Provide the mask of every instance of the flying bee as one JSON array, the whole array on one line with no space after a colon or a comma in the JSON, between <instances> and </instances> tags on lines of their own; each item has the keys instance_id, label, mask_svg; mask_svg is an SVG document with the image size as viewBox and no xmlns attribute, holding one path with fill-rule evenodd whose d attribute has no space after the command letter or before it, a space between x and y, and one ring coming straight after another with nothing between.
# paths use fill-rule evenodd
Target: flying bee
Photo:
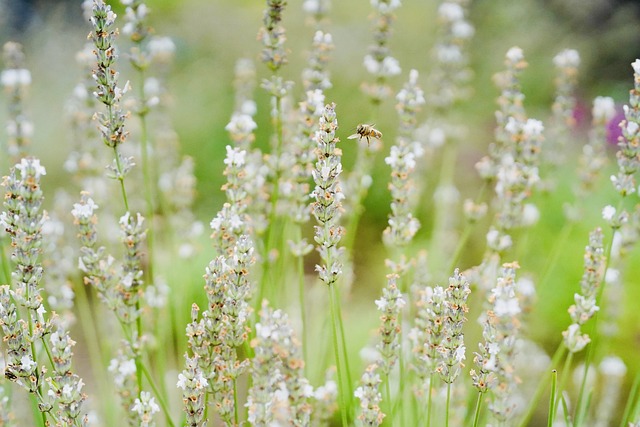
<instances>
[{"instance_id":1,"label":"flying bee","mask_svg":"<svg viewBox=\"0 0 640 427\"><path fill-rule=\"evenodd\" d=\"M356 129L356 133L347 137L347 139L353 139L357 138L359 139L366 138L368 146L370 143L370 139L373 138L378 139L378 140L382 138L382 133L373 127L375 125L365 124L359 124Z\"/></svg>"}]
</instances>

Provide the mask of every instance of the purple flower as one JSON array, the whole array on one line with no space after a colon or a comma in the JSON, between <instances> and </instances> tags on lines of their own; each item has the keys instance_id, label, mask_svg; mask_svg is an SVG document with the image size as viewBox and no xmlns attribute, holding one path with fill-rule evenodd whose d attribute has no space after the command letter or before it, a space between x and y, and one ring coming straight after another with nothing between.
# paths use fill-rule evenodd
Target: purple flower
<instances>
[{"instance_id":1,"label":"purple flower","mask_svg":"<svg viewBox=\"0 0 640 427\"><path fill-rule=\"evenodd\" d=\"M607 124L606 128L607 136L607 140L608 144L612 145L617 146L619 138L622 136L622 131L619 125L621 121L625 119L624 113L622 110L618 110L611 120Z\"/></svg>"}]
</instances>

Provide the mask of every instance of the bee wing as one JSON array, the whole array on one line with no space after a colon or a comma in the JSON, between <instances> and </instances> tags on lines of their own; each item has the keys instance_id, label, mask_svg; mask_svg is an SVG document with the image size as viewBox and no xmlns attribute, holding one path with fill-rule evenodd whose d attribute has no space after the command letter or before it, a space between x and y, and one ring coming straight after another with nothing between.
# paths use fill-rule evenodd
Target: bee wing
<instances>
[{"instance_id":1,"label":"bee wing","mask_svg":"<svg viewBox=\"0 0 640 427\"><path fill-rule=\"evenodd\" d=\"M347 137L347 139L353 139L360 138L361 136L360 134L356 133L357 134L353 134Z\"/></svg>"}]
</instances>

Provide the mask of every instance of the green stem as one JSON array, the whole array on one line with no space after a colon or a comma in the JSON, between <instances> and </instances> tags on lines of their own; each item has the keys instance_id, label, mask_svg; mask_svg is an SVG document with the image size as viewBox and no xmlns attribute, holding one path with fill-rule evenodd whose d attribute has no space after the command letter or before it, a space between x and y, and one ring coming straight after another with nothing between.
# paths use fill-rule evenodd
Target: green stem
<instances>
[{"instance_id":1,"label":"green stem","mask_svg":"<svg viewBox=\"0 0 640 427\"><path fill-rule=\"evenodd\" d=\"M148 266L145 270L146 280L147 284L152 283L154 279L153 270L155 258L154 255L154 245L155 241L154 226L154 213L153 196L155 192L152 183L152 176L150 170L149 147L148 127L146 117L146 112L144 111L139 114L141 130L140 142L141 146L141 153L144 191L146 206L146 213L148 226L146 235L148 255ZM145 102L144 95L144 72L140 70L141 89L140 98L140 103Z\"/></svg>"},{"instance_id":2,"label":"green stem","mask_svg":"<svg viewBox=\"0 0 640 427\"><path fill-rule=\"evenodd\" d=\"M581 417L580 416L584 406L584 399L589 368L592 360L593 354L595 347L595 336L594 339L587 348L587 353L585 358L584 367L580 388L576 404L575 413L575 421L574 425L576 426L581 425L578 422ZM596 313L594 323L597 319L597 311ZM595 324L594 326L594 332L595 330Z\"/></svg>"},{"instance_id":3,"label":"green stem","mask_svg":"<svg viewBox=\"0 0 640 427\"><path fill-rule=\"evenodd\" d=\"M432 396L433 388L434 376L433 371L429 376L429 383L427 399L427 414L426 427L430 427L431 423L432 407Z\"/></svg>"},{"instance_id":4,"label":"green stem","mask_svg":"<svg viewBox=\"0 0 640 427\"><path fill-rule=\"evenodd\" d=\"M478 427L479 424L482 400L483 393L479 391L475 406L474 415L473 427Z\"/></svg>"},{"instance_id":5,"label":"green stem","mask_svg":"<svg viewBox=\"0 0 640 427\"><path fill-rule=\"evenodd\" d=\"M139 354L135 356L136 370L136 375L138 390L138 392L142 391L142 375L139 368L143 365L141 358ZM142 322L141 315L138 315L136 319L136 330L137 334L136 339L141 342L143 330L142 332ZM139 298L136 302L136 312L141 313L140 305L140 301ZM131 342L133 343L133 339Z\"/></svg>"},{"instance_id":6,"label":"green stem","mask_svg":"<svg viewBox=\"0 0 640 427\"><path fill-rule=\"evenodd\" d=\"M443 203L436 203L435 207L435 211L433 215L434 220L430 245L429 255L432 262L432 267L436 272L437 267L442 265L443 257L442 259L443 252L436 249L442 244L442 237L445 232L445 225L448 214L449 206ZM455 163L457 156L457 148L452 141L445 144L442 156L440 174L436 189L441 189L446 185L450 185L453 181L453 176L455 169ZM450 270L446 270L448 275Z\"/></svg>"},{"instance_id":7,"label":"green stem","mask_svg":"<svg viewBox=\"0 0 640 427\"><path fill-rule=\"evenodd\" d=\"M541 378L536 389L534 394L529 403L527 410L525 414L518 425L520 427L526 427L531 419L537 407L539 401L545 389L546 382L545 382L544 378ZM567 350L562 341L558 347L550 363L550 366L553 367L557 365L564 355Z\"/></svg>"},{"instance_id":8,"label":"green stem","mask_svg":"<svg viewBox=\"0 0 640 427\"><path fill-rule=\"evenodd\" d=\"M281 155L283 136L282 105L282 97L273 95L271 100L275 100L275 109L272 120L275 136L275 144L272 150L272 156L275 157L275 164L273 172L273 190L271 196L267 236L265 246L262 277L259 283L258 296L254 310L256 314L259 312L262 302L265 297L271 300L273 290L269 287L276 283L272 269L271 262L271 252L276 245L275 243L276 237L277 203L279 196L280 164L279 160ZM276 79L276 73L272 77ZM275 303L275 301L270 302Z\"/></svg>"},{"instance_id":9,"label":"green stem","mask_svg":"<svg viewBox=\"0 0 640 427\"><path fill-rule=\"evenodd\" d=\"M556 412L557 404L557 370L553 369L552 372L552 383L550 401L549 406L550 404L549 410L547 427L552 427Z\"/></svg>"},{"instance_id":10,"label":"green stem","mask_svg":"<svg viewBox=\"0 0 640 427\"><path fill-rule=\"evenodd\" d=\"M385 374L385 399L387 407L388 418L391 422L391 425L393 425L394 413L393 406L394 406L392 402L390 388L390 379L389 374Z\"/></svg>"},{"instance_id":11,"label":"green stem","mask_svg":"<svg viewBox=\"0 0 640 427\"><path fill-rule=\"evenodd\" d=\"M449 415L450 403L451 387L451 383L447 383L447 394L446 398L445 417L445 427L449 427Z\"/></svg>"},{"instance_id":12,"label":"green stem","mask_svg":"<svg viewBox=\"0 0 640 427\"><path fill-rule=\"evenodd\" d=\"M538 292L546 287L547 284L559 259L563 249L565 249L565 244L574 226L574 221L565 222L565 224L561 230L558 238L553 240L555 243L551 253L551 256L545 264L545 270L541 277L540 284L538 287Z\"/></svg>"},{"instance_id":13,"label":"green stem","mask_svg":"<svg viewBox=\"0 0 640 427\"><path fill-rule=\"evenodd\" d=\"M337 319L340 335L344 366L348 389L350 394L349 402L351 402L354 396L351 396L351 392L353 392L353 386L349 362L346 340L344 324L343 321L340 306L341 308L341 298L340 294L335 286L331 286L334 299L337 305L336 304ZM348 407L351 407L350 403Z\"/></svg>"},{"instance_id":14,"label":"green stem","mask_svg":"<svg viewBox=\"0 0 640 427\"><path fill-rule=\"evenodd\" d=\"M353 249L357 233L358 225L364 210L362 204L368 193L368 188L363 187L360 182L355 183L357 191L351 205L351 211L347 221L347 225L346 230L348 231L344 237L344 245L348 254L353 254ZM370 174L374 158L374 153L368 146L360 145L358 151L356 162L354 166L354 172L360 177Z\"/></svg>"},{"instance_id":15,"label":"green stem","mask_svg":"<svg viewBox=\"0 0 640 427\"><path fill-rule=\"evenodd\" d=\"M2 264L2 273L4 277L3 283L10 284L11 282L11 267L9 259L5 251L5 245L4 239L0 237L0 261Z\"/></svg>"},{"instance_id":16,"label":"green stem","mask_svg":"<svg viewBox=\"0 0 640 427\"><path fill-rule=\"evenodd\" d=\"M467 222L462 234L458 239L458 243L455 249L448 267L446 271L448 272L452 272L456 266L463 249L466 245L468 239L475 224L475 222Z\"/></svg>"},{"instance_id":17,"label":"green stem","mask_svg":"<svg viewBox=\"0 0 640 427\"><path fill-rule=\"evenodd\" d=\"M342 423L342 427L348 427L347 416L347 411L346 398L345 394L342 367L340 361L340 353L338 336L337 317L336 312L340 309L336 305L335 294L333 290L335 283L329 283L330 303L330 307L332 322L333 341L334 351L334 356L336 360L336 367L339 386L340 402L340 408Z\"/></svg>"},{"instance_id":18,"label":"green stem","mask_svg":"<svg viewBox=\"0 0 640 427\"><path fill-rule=\"evenodd\" d=\"M563 411L566 426L571 426L571 422L569 416L569 410L567 402L565 397L564 394L561 398L561 400Z\"/></svg>"},{"instance_id":19,"label":"green stem","mask_svg":"<svg viewBox=\"0 0 640 427\"><path fill-rule=\"evenodd\" d=\"M103 408L114 408L112 394L108 390L107 382L103 365L103 360L100 340L98 339L101 335L97 328L93 318L93 314L87 295L89 286L80 283L81 289L76 289L75 298L76 296L76 307L78 311L82 333L86 343L89 356L89 361L92 371L96 377L101 395L106 402ZM107 425L114 425L115 421L113 418L114 414L113 411L107 410L102 413L105 417Z\"/></svg>"},{"instance_id":20,"label":"green stem","mask_svg":"<svg viewBox=\"0 0 640 427\"><path fill-rule=\"evenodd\" d=\"M300 314L302 330L301 335L302 348L304 364L304 375L308 378L308 357L307 330L305 291L304 268L304 260L302 255L297 255L297 268L298 282L299 296ZM296 228L296 232L297 242L300 242L301 228L299 224Z\"/></svg>"},{"instance_id":21,"label":"green stem","mask_svg":"<svg viewBox=\"0 0 640 427\"><path fill-rule=\"evenodd\" d=\"M118 181L120 182L121 190L126 212L129 212L129 206L124 181L124 177L122 174L122 168L120 160L120 156L116 145L113 148L116 165L118 173Z\"/></svg>"},{"instance_id":22,"label":"green stem","mask_svg":"<svg viewBox=\"0 0 640 427\"><path fill-rule=\"evenodd\" d=\"M447 269L447 273L453 272L454 268L456 267L463 249L466 247L467 242L476 223L475 221L467 221L464 229L462 234L458 240L458 243L451 258L451 260ZM487 181L484 181L479 191L475 201L476 204L480 203L483 197L485 192L488 185Z\"/></svg>"},{"instance_id":23,"label":"green stem","mask_svg":"<svg viewBox=\"0 0 640 427\"><path fill-rule=\"evenodd\" d=\"M38 427L46 427L47 423L45 414L39 410L39 399L37 395L29 393L29 399L32 415L33 413L33 419Z\"/></svg>"},{"instance_id":24,"label":"green stem","mask_svg":"<svg viewBox=\"0 0 640 427\"><path fill-rule=\"evenodd\" d=\"M636 374L632 385L630 389L629 395L622 415L620 427L625 427L631 422L630 417L633 406L638 394L638 390L640 389L640 371L636 373Z\"/></svg>"},{"instance_id":25,"label":"green stem","mask_svg":"<svg viewBox=\"0 0 640 427\"><path fill-rule=\"evenodd\" d=\"M557 408L558 403L558 399L562 397L562 391L565 389L573 361L574 352L569 352L564 364L560 381L558 389L561 392L557 394L554 404Z\"/></svg>"},{"instance_id":26,"label":"green stem","mask_svg":"<svg viewBox=\"0 0 640 427\"><path fill-rule=\"evenodd\" d=\"M398 382L399 380L398 389L398 394L397 399L401 399L402 404L400 408L400 419L401 425L406 425L405 420L405 410L406 406L404 397L405 391L405 384L406 382L404 376L404 369L403 352L399 350L398 361L399 371L399 375ZM403 329L401 328L399 333L398 342L403 343Z\"/></svg>"}]
</instances>

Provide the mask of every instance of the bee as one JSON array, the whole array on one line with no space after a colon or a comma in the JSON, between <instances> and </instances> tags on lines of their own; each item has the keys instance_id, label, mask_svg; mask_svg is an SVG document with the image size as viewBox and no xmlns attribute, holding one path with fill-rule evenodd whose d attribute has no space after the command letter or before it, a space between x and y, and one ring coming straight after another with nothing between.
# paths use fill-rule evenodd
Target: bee
<instances>
[{"instance_id":1,"label":"bee","mask_svg":"<svg viewBox=\"0 0 640 427\"><path fill-rule=\"evenodd\" d=\"M359 124L356 129L356 133L347 137L347 139L353 139L357 138L359 139L366 138L368 146L370 143L370 139L373 138L378 139L378 140L382 138L382 133L373 127L375 125L365 124Z\"/></svg>"}]
</instances>

